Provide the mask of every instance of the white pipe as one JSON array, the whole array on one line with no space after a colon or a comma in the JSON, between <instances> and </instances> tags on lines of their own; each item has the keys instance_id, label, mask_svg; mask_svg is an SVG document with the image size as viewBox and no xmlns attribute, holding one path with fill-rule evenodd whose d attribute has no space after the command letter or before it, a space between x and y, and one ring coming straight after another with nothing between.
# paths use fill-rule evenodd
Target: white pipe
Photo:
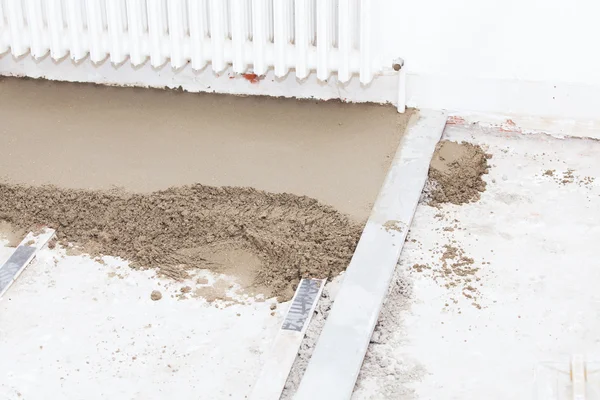
<instances>
[{"instance_id":1,"label":"white pipe","mask_svg":"<svg viewBox=\"0 0 600 400\"><path fill-rule=\"evenodd\" d=\"M583 356L579 355L573 355L571 362L571 369L570 374L572 385L572 400L586 400L587 397L586 392L586 384L587 376L585 362Z\"/></svg>"},{"instance_id":2,"label":"white pipe","mask_svg":"<svg viewBox=\"0 0 600 400\"><path fill-rule=\"evenodd\" d=\"M83 37L83 25L81 1L79 0L66 0L67 10L67 23L69 32L70 50L71 58L75 61L79 61L87 56L88 51L84 48Z\"/></svg>"},{"instance_id":3,"label":"white pipe","mask_svg":"<svg viewBox=\"0 0 600 400\"><path fill-rule=\"evenodd\" d=\"M171 66L176 69L183 67L186 64L187 60L185 59L183 45L184 40L183 7L181 0L167 0L168 13L167 11L169 28L170 50Z\"/></svg>"},{"instance_id":4,"label":"white pipe","mask_svg":"<svg viewBox=\"0 0 600 400\"><path fill-rule=\"evenodd\" d=\"M69 50L67 46L65 46L63 42L64 34L64 27L62 9L62 4L61 0L45 0L47 21L50 39L50 53L52 58L56 60L61 59L67 55Z\"/></svg>"},{"instance_id":5,"label":"white pipe","mask_svg":"<svg viewBox=\"0 0 600 400\"><path fill-rule=\"evenodd\" d=\"M102 62L107 56L107 52L103 44L104 29L102 19L102 10L99 0L86 0L86 11L88 30L89 37L90 59L96 63Z\"/></svg>"},{"instance_id":6,"label":"white pipe","mask_svg":"<svg viewBox=\"0 0 600 400\"><path fill-rule=\"evenodd\" d=\"M322 0L317 3L316 17L317 17L317 78L323 81L328 79L330 74L329 61L329 52L331 44L331 38L329 37L331 20L330 12L330 3L326 0Z\"/></svg>"},{"instance_id":7,"label":"white pipe","mask_svg":"<svg viewBox=\"0 0 600 400\"><path fill-rule=\"evenodd\" d=\"M224 4L223 0L210 0L210 23L212 47L212 63L213 71L217 73L222 72L227 66L225 59L225 37L224 14Z\"/></svg>"},{"instance_id":8,"label":"white pipe","mask_svg":"<svg viewBox=\"0 0 600 400\"><path fill-rule=\"evenodd\" d=\"M246 71L247 65L244 60L244 49L246 41L245 22L247 19L247 4L246 0L232 0L231 14L232 24L231 28L232 34L232 39L233 53L232 57L233 71L237 73L242 73Z\"/></svg>"},{"instance_id":9,"label":"white pipe","mask_svg":"<svg viewBox=\"0 0 600 400\"><path fill-rule=\"evenodd\" d=\"M253 60L254 66L253 70L255 74L262 75L266 73L268 67L265 62L265 48L267 45L268 24L266 19L267 15L267 9L265 0L252 0L252 6L253 50L254 55Z\"/></svg>"},{"instance_id":10,"label":"white pipe","mask_svg":"<svg viewBox=\"0 0 600 400\"><path fill-rule=\"evenodd\" d=\"M274 20L274 72L277 77L282 77L286 75L288 71L286 56L286 47L289 43L288 36L288 30L289 20L287 14L287 6L290 4L285 0L278 0L273 2Z\"/></svg>"},{"instance_id":11,"label":"white pipe","mask_svg":"<svg viewBox=\"0 0 600 400\"><path fill-rule=\"evenodd\" d=\"M9 42L5 29L6 27L4 21L4 13L2 1L0 1L0 54L6 52L9 48Z\"/></svg>"},{"instance_id":12,"label":"white pipe","mask_svg":"<svg viewBox=\"0 0 600 400\"><path fill-rule=\"evenodd\" d=\"M350 58L352 42L351 41L351 33L350 6L349 0L339 0L339 41L338 45L340 53L339 55L338 78L339 82L347 82L351 77L350 65L351 63Z\"/></svg>"},{"instance_id":13,"label":"white pipe","mask_svg":"<svg viewBox=\"0 0 600 400\"><path fill-rule=\"evenodd\" d=\"M206 5L205 0L198 0L189 2L189 18L191 42L191 55L192 69L199 70L205 67L207 63L207 59L205 56L205 49L207 48L204 43L205 41L205 29L203 16L206 12Z\"/></svg>"},{"instance_id":14,"label":"white pipe","mask_svg":"<svg viewBox=\"0 0 600 400\"><path fill-rule=\"evenodd\" d=\"M296 76L300 79L304 79L309 75L310 71L308 64L308 57L307 53L308 49L309 35L308 29L307 0L295 0L295 35L296 57Z\"/></svg>"},{"instance_id":15,"label":"white pipe","mask_svg":"<svg viewBox=\"0 0 600 400\"><path fill-rule=\"evenodd\" d=\"M45 43L45 39L42 33L43 24L41 3L37 0L26 0L25 4L26 8L26 13L30 36L30 52L34 58L40 58L48 54L49 48Z\"/></svg>"},{"instance_id":16,"label":"white pipe","mask_svg":"<svg viewBox=\"0 0 600 400\"><path fill-rule=\"evenodd\" d=\"M372 56L372 40L371 25L372 21L371 4L371 0L360 0L360 44L359 42L360 50L360 82L367 85L373 79Z\"/></svg>"},{"instance_id":17,"label":"white pipe","mask_svg":"<svg viewBox=\"0 0 600 400\"><path fill-rule=\"evenodd\" d=\"M129 49L128 49L131 61L134 66L141 65L146 61L147 57L144 53L142 47L144 31L142 16L142 7L141 0L127 0L127 10Z\"/></svg>"},{"instance_id":18,"label":"white pipe","mask_svg":"<svg viewBox=\"0 0 600 400\"><path fill-rule=\"evenodd\" d=\"M126 58L123 41L125 34L123 25L124 15L123 3L119 0L106 0L107 21L109 37L109 50L111 62L115 64L121 64Z\"/></svg>"},{"instance_id":19,"label":"white pipe","mask_svg":"<svg viewBox=\"0 0 600 400\"><path fill-rule=\"evenodd\" d=\"M11 1L5 2L7 9L7 18L10 31L10 43L12 56L19 57L27 53L29 50L27 43L29 34L24 32L22 8L20 0L15 0Z\"/></svg>"}]
</instances>

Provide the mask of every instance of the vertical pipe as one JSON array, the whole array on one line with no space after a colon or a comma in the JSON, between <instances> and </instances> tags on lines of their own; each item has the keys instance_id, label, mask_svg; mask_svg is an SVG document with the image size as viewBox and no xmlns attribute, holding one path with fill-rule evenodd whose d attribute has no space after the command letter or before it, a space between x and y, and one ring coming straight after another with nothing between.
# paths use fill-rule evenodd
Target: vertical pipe
<instances>
[{"instance_id":1,"label":"vertical pipe","mask_svg":"<svg viewBox=\"0 0 600 400\"><path fill-rule=\"evenodd\" d=\"M329 63L329 54L331 39L329 36L331 19L329 14L330 6L328 0L321 0L317 2L316 18L317 18L316 24L317 38L317 78L322 81L327 80L330 74Z\"/></svg>"},{"instance_id":2,"label":"vertical pipe","mask_svg":"<svg viewBox=\"0 0 600 400\"><path fill-rule=\"evenodd\" d=\"M399 113L404 113L406 109L406 70L402 65L399 70L398 85L398 96L397 109Z\"/></svg>"},{"instance_id":3,"label":"vertical pipe","mask_svg":"<svg viewBox=\"0 0 600 400\"><path fill-rule=\"evenodd\" d=\"M222 72L226 67L224 56L225 25L224 22L224 4L223 0L210 0L210 18L211 30L212 52L212 66L214 72Z\"/></svg>"},{"instance_id":4,"label":"vertical pipe","mask_svg":"<svg viewBox=\"0 0 600 400\"><path fill-rule=\"evenodd\" d=\"M104 28L102 20L102 12L101 5L99 0L86 0L86 12L88 31L90 57L91 61L98 63L106 59L107 53L102 42L102 37L104 32Z\"/></svg>"},{"instance_id":5,"label":"vertical pipe","mask_svg":"<svg viewBox=\"0 0 600 400\"><path fill-rule=\"evenodd\" d=\"M346 82L351 79L350 62L350 58L352 45L351 36L350 4L350 0L339 0L339 36L338 40L339 52L338 79L341 83Z\"/></svg>"},{"instance_id":6,"label":"vertical pipe","mask_svg":"<svg viewBox=\"0 0 600 400\"><path fill-rule=\"evenodd\" d=\"M371 4L371 0L360 0L360 41L359 45L360 49L360 82L364 84L370 83L373 78L372 51L372 46L371 25L372 21Z\"/></svg>"},{"instance_id":7,"label":"vertical pipe","mask_svg":"<svg viewBox=\"0 0 600 400\"><path fill-rule=\"evenodd\" d=\"M308 23L308 0L295 0L295 34L296 56L296 76L300 79L306 78L309 74L310 70L309 70L307 57L309 40Z\"/></svg>"},{"instance_id":8,"label":"vertical pipe","mask_svg":"<svg viewBox=\"0 0 600 400\"><path fill-rule=\"evenodd\" d=\"M62 9L62 4L61 0L45 0L46 8L47 21L50 39L50 54L53 59L58 60L67 55L69 49L63 44L64 27Z\"/></svg>"},{"instance_id":9,"label":"vertical pipe","mask_svg":"<svg viewBox=\"0 0 600 400\"><path fill-rule=\"evenodd\" d=\"M360 10L361 0L350 0L349 10L350 30L350 44L351 49L358 49L360 41Z\"/></svg>"},{"instance_id":10,"label":"vertical pipe","mask_svg":"<svg viewBox=\"0 0 600 400\"><path fill-rule=\"evenodd\" d=\"M338 0L327 0L329 3L329 8L330 12L329 17L329 33L331 41L330 43L332 47L337 48L338 46L338 36L339 32L338 28L339 24L338 13Z\"/></svg>"},{"instance_id":11,"label":"vertical pipe","mask_svg":"<svg viewBox=\"0 0 600 400\"><path fill-rule=\"evenodd\" d=\"M246 39L245 22L247 18L247 4L246 0L231 0L232 38L233 54L232 58L233 70L236 73L242 73L246 71L247 65L244 59L244 50Z\"/></svg>"},{"instance_id":12,"label":"vertical pipe","mask_svg":"<svg viewBox=\"0 0 600 400\"><path fill-rule=\"evenodd\" d=\"M267 45L268 26L267 18L267 9L266 0L252 0L252 15L253 37L253 51L254 73L258 75L264 75L266 72L268 67L265 60L265 49Z\"/></svg>"},{"instance_id":13,"label":"vertical pipe","mask_svg":"<svg viewBox=\"0 0 600 400\"><path fill-rule=\"evenodd\" d=\"M71 57L74 61L78 61L82 59L87 55L87 51L83 48L83 24L81 2L80 0L66 0L67 22L69 36L70 52Z\"/></svg>"},{"instance_id":14,"label":"vertical pipe","mask_svg":"<svg viewBox=\"0 0 600 400\"><path fill-rule=\"evenodd\" d=\"M227 40L231 38L231 0L223 0L224 14L223 12L224 18L224 26L225 40Z\"/></svg>"},{"instance_id":15,"label":"vertical pipe","mask_svg":"<svg viewBox=\"0 0 600 400\"><path fill-rule=\"evenodd\" d=\"M4 34L6 26L4 22L4 18L5 13L4 12L2 1L0 0L0 54L4 53L5 52L9 49L9 42L8 38Z\"/></svg>"},{"instance_id":16,"label":"vertical pipe","mask_svg":"<svg viewBox=\"0 0 600 400\"><path fill-rule=\"evenodd\" d=\"M572 400L584 400L588 399L586 386L587 376L586 365L583 356L579 355L572 355L570 374L572 390Z\"/></svg>"},{"instance_id":17,"label":"vertical pipe","mask_svg":"<svg viewBox=\"0 0 600 400\"><path fill-rule=\"evenodd\" d=\"M244 28L246 36L246 39L251 41L253 36L252 29L253 22L252 21L252 0L246 0L245 9L244 8L245 16L245 24Z\"/></svg>"},{"instance_id":18,"label":"vertical pipe","mask_svg":"<svg viewBox=\"0 0 600 400\"><path fill-rule=\"evenodd\" d=\"M189 6L189 13L188 11L189 18L191 42L191 57L192 69L199 70L206 66L207 62L204 45L206 28L204 22L204 16L206 12L206 5L205 0L193 0L188 2Z\"/></svg>"},{"instance_id":19,"label":"vertical pipe","mask_svg":"<svg viewBox=\"0 0 600 400\"><path fill-rule=\"evenodd\" d=\"M273 9L274 5L273 4L273 0L267 0L266 6L267 8L267 39L269 43L273 43L274 37L274 24L273 20L274 18Z\"/></svg>"},{"instance_id":20,"label":"vertical pipe","mask_svg":"<svg viewBox=\"0 0 600 400\"><path fill-rule=\"evenodd\" d=\"M133 65L140 65L145 62L147 57L143 53L142 42L144 31L142 16L142 7L141 0L127 0L127 15L129 36L129 51L130 59Z\"/></svg>"},{"instance_id":21,"label":"vertical pipe","mask_svg":"<svg viewBox=\"0 0 600 400\"><path fill-rule=\"evenodd\" d=\"M39 0L26 0L25 5L30 37L30 51L33 57L40 58L47 54L49 47L44 43L45 39L43 33L42 5Z\"/></svg>"},{"instance_id":22,"label":"vertical pipe","mask_svg":"<svg viewBox=\"0 0 600 400\"><path fill-rule=\"evenodd\" d=\"M307 19L308 41L309 45L312 46L315 44L316 36L316 9L317 5L315 0L307 0Z\"/></svg>"},{"instance_id":23,"label":"vertical pipe","mask_svg":"<svg viewBox=\"0 0 600 400\"><path fill-rule=\"evenodd\" d=\"M296 36L295 27L295 0L284 0L286 5L285 10L285 17L288 21L286 26L288 38L288 43L295 43L295 34Z\"/></svg>"},{"instance_id":24,"label":"vertical pipe","mask_svg":"<svg viewBox=\"0 0 600 400\"><path fill-rule=\"evenodd\" d=\"M157 68L161 67L166 61L166 57L163 51L163 39L166 32L163 15L163 0L147 0L148 25L149 35L151 65Z\"/></svg>"},{"instance_id":25,"label":"vertical pipe","mask_svg":"<svg viewBox=\"0 0 600 400\"><path fill-rule=\"evenodd\" d=\"M183 6L181 0L167 0L170 47L171 66L176 69L178 69L184 66L186 62L183 51L184 34L183 15Z\"/></svg>"},{"instance_id":26,"label":"vertical pipe","mask_svg":"<svg viewBox=\"0 0 600 400\"><path fill-rule=\"evenodd\" d=\"M286 51L289 44L288 35L288 30L289 20L286 12L288 4L287 0L274 0L273 6L274 16L274 47L275 51L274 64L274 72L276 77L282 77L286 75L288 71Z\"/></svg>"},{"instance_id":27,"label":"vertical pipe","mask_svg":"<svg viewBox=\"0 0 600 400\"><path fill-rule=\"evenodd\" d=\"M115 64L119 64L126 60L126 56L124 49L124 41L126 38L123 25L124 15L121 0L106 0L107 20L109 43L108 47L110 55L111 62Z\"/></svg>"},{"instance_id":28,"label":"vertical pipe","mask_svg":"<svg viewBox=\"0 0 600 400\"><path fill-rule=\"evenodd\" d=\"M24 34L23 18L21 0L12 0L5 3L7 10L8 23L10 30L10 42L11 52L13 56L17 57L21 56L29 51L29 47L27 44L27 38Z\"/></svg>"}]
</instances>

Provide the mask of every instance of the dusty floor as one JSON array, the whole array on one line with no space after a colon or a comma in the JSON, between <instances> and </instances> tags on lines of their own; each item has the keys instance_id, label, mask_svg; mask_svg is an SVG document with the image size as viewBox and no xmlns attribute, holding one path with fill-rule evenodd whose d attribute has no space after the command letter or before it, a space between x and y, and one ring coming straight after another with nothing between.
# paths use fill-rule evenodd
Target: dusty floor
<instances>
[{"instance_id":1,"label":"dusty floor","mask_svg":"<svg viewBox=\"0 0 600 400\"><path fill-rule=\"evenodd\" d=\"M466 202L419 205L352 399L526 399L557 382L533 374L545 361L567 366L570 354L581 353L590 361L600 361L597 323L600 307L596 245L600 238L599 186L600 142L449 126L445 130L445 140L478 144L491 156L484 189L476 179ZM246 294L239 278L199 268L180 282L162 278L153 270L131 270L124 261L107 256L97 260L58 247L43 250L0 302L0 350L3 360L19 360L0 363L0 398L42 399L47 398L128 398L161 399L165 397L230 399L248 395L288 305ZM180 93L156 92L156 100L137 101L148 93L101 87L110 101L90 102L82 88L66 85L62 102L54 105L48 82L15 82L11 79L0 81L0 118L12 120L0 129L0 170L8 181L31 184L52 183L84 188L87 175L92 188L110 188L112 184L143 192L192 182L247 185L273 191L294 191L309 195L363 220L381 182L373 185L373 194L355 196L352 175L319 173L326 164L337 172L367 169L373 178L385 174L383 159L361 150L357 132L345 130L339 104L329 103L316 108L308 101L300 119L290 118L296 131L315 136L320 124L332 135L305 141L299 133L293 145L285 146L278 132L287 120L275 113L265 119L264 139L252 142L246 135L247 127L231 119L229 130L213 132L211 144L221 153L211 154L193 128L223 109L204 99ZM338 280L328 286L301 352L308 355L337 291ZM248 125L270 99L234 99L231 103ZM182 110L213 110L180 123L170 116ZM30 122L23 106L35 104L47 120ZM137 123L106 125L125 116L123 104L135 111ZM367 142L386 154L395 142L389 138ZM155 117L164 98L172 98L181 105ZM66 106L73 112L58 124L55 111ZM6 246L10 237L0 245L0 264L12 253ZM291 376L285 395L287 399L300 377ZM101 118L100 108L111 109L111 122ZM355 126L367 128L373 121L356 120ZM146 135L150 128L159 127L160 136ZM321 123L310 116L323 111ZM243 166L253 162L257 168L247 171ZM375 118L383 110L366 110ZM232 154L228 168L222 155ZM20 85L32 85L29 91L19 90ZM120 137L122 146L111 146ZM298 177L291 183L284 176ZM27 127L21 136L13 133ZM160 292L160 301L150 294Z\"/></svg>"},{"instance_id":2,"label":"dusty floor","mask_svg":"<svg viewBox=\"0 0 600 400\"><path fill-rule=\"evenodd\" d=\"M245 296L236 280L228 276L198 270L190 279L180 282L156 277L154 272L131 270L124 261L108 257L99 262L84 256L69 256L58 248L43 250L0 301L0 351L3 360L0 364L0 399L148 399L181 398L242 399L249 393L260 368L261 357L269 348L282 321L286 305L274 307L275 300L259 301ZM208 304L215 287L227 289L228 301ZM0 245L0 264L6 260L14 250ZM152 291L159 291L163 297L158 302L151 299Z\"/></svg>"},{"instance_id":3,"label":"dusty floor","mask_svg":"<svg viewBox=\"0 0 600 400\"><path fill-rule=\"evenodd\" d=\"M491 156L489 173L482 176L487 185L479 200L466 204L443 204L437 208L423 203L419 205L393 281L390 293L381 315L356 387L353 399L531 399L553 399L558 397L537 394L557 387L563 374L540 374L549 363L568 369L570 356L575 353L583 354L590 363L600 361L599 325L600 296L596 286L600 279L600 271L597 267L596 243L600 240L600 212L597 206L600 195L600 143L591 140L553 138L545 135L526 135L448 125L443 139L480 144ZM592 375L590 368L589 384L599 386L598 374Z\"/></svg>"},{"instance_id":4,"label":"dusty floor","mask_svg":"<svg viewBox=\"0 0 600 400\"><path fill-rule=\"evenodd\" d=\"M542 135L524 135L447 126L444 139L479 144L491 156L488 174L481 175L486 184L478 200L464 204L420 204L355 389L353 399L481 399L533 398L534 391L555 383L534 378L534 370L545 362L567 363L571 353L583 353L591 362L600 360L597 323L600 300L595 284L600 280L595 249L600 237L600 214L596 206L599 196L600 142L575 139L558 139ZM6 359L21 360L17 363L0 363L0 397L33 399L48 398L130 398L161 399L165 393L184 398L243 398L249 393L264 357L278 329L288 304L248 297L234 278L201 270L183 282L161 279L152 271L133 271L122 261L107 257L98 262L83 256L69 256L60 248L45 250L12 287L7 298L0 301L0 353ZM300 353L309 354L336 294L338 281L328 286ZM214 287L224 287L230 300L207 303ZM289 398L300 377L291 376L285 396ZM0 263L8 257L10 249L0 247ZM150 295L153 290L161 291L162 300L152 301Z\"/></svg>"},{"instance_id":5,"label":"dusty floor","mask_svg":"<svg viewBox=\"0 0 600 400\"><path fill-rule=\"evenodd\" d=\"M345 268L410 116L397 114L394 107L190 94L167 91L102 87L0 78L0 196L3 200L0 218L0 264L6 260L26 229L39 224L56 226L62 244L45 249L0 301L0 352L5 360L20 360L19 364L0 363L0 398L130 398L161 399L167 394L184 398L242 398L247 395L259 371L261 361L281 323L287 304L279 304L269 296L278 295L285 300L294 281L313 267L332 276ZM284 273L270 278L268 264ZM249 238L244 245L222 236ZM131 269L125 258L138 267L151 266L159 269ZM256 287L256 276L262 276L264 286ZM257 188L218 188L222 185Z\"/></svg>"},{"instance_id":6,"label":"dusty floor","mask_svg":"<svg viewBox=\"0 0 600 400\"><path fill-rule=\"evenodd\" d=\"M12 183L41 184L49 183L68 188L107 189L121 187L127 190L147 192L196 183L213 186L247 186L276 193L285 192L312 197L360 220L367 218L408 121L409 114L397 114L395 107L254 97L239 97L210 94L196 94L135 88L119 88L0 77L0 177Z\"/></svg>"}]
</instances>

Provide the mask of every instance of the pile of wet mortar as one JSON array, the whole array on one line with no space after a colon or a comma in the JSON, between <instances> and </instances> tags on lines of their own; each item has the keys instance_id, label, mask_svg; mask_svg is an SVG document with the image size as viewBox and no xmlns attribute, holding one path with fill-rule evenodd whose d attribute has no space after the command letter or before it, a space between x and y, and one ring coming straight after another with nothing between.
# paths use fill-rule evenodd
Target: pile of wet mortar
<instances>
[{"instance_id":1,"label":"pile of wet mortar","mask_svg":"<svg viewBox=\"0 0 600 400\"><path fill-rule=\"evenodd\" d=\"M198 184L173 188L150 193L135 193L68 189L51 186L28 186L0 183L0 219L19 229L30 230L46 225L57 230L58 239L64 244L73 243L92 255L112 255L128 260L133 268L155 268L166 276L177 279L187 278L189 270L199 268L218 269L219 265L210 260L211 249L214 245L247 251L258 257L261 263L254 278L258 286L271 288L269 295L278 296L280 300L288 300L301 277L330 278L345 270L351 258L362 229L361 225L333 208L308 197L289 194L274 194L250 188L230 187L211 187Z\"/></svg>"}]
</instances>

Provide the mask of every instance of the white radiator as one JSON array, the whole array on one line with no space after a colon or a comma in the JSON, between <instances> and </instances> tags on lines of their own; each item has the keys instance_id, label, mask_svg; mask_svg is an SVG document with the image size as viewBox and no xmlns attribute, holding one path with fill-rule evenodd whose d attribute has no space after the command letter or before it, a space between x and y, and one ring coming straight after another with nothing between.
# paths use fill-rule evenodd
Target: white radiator
<instances>
[{"instance_id":1,"label":"white radiator","mask_svg":"<svg viewBox=\"0 0 600 400\"><path fill-rule=\"evenodd\" d=\"M332 73L337 73L339 81L346 82L355 74L360 75L360 83L367 84L381 71L372 41L373 14L371 9L373 0L0 0L0 54L9 51L16 57L29 53L37 59L49 54L55 61L69 56L77 62L89 56L94 63L100 63L108 57L113 64L122 64L128 57L135 66L149 62L157 69L169 61L173 68L179 69L190 62L193 69L200 70L210 63L215 73L223 72L230 64L236 73L250 72L263 76L271 67L277 77L284 77L291 69L299 79L304 79L312 72L316 72L318 79L326 81Z\"/></svg>"}]
</instances>

